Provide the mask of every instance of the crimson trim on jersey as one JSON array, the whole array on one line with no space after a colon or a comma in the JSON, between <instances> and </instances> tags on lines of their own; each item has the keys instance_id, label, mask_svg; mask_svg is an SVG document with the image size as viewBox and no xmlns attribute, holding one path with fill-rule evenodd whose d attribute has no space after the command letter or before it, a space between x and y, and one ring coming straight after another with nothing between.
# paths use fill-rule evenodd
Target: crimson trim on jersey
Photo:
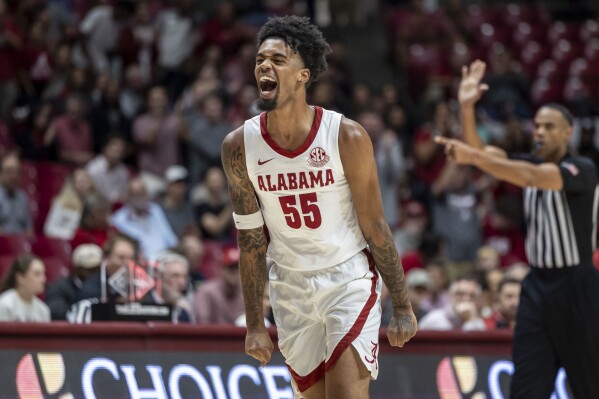
<instances>
[{"instance_id":1,"label":"crimson trim on jersey","mask_svg":"<svg viewBox=\"0 0 599 399\"><path fill-rule=\"evenodd\" d=\"M364 249L363 252L367 257L369 264L369 268L373 275L370 295L358 317L346 335L338 343L328 361L323 361L311 372L305 376L301 376L288 365L287 366L291 375L294 379L300 391L304 392L324 377L325 373L329 371L336 363L342 354L358 336L368 318L370 312L376 302L377 298L376 285L377 285L378 275L375 269L375 264L369 249Z\"/></svg>"},{"instance_id":2,"label":"crimson trim on jersey","mask_svg":"<svg viewBox=\"0 0 599 399\"><path fill-rule=\"evenodd\" d=\"M323 112L322 107L314 106L315 113L312 125L310 131L303 144L297 149L292 151L281 148L271 137L267 129L267 112L263 112L260 116L260 128L262 137L273 150L279 154L288 158L294 158L303 153L309 148L315 139L320 126Z\"/></svg>"}]
</instances>

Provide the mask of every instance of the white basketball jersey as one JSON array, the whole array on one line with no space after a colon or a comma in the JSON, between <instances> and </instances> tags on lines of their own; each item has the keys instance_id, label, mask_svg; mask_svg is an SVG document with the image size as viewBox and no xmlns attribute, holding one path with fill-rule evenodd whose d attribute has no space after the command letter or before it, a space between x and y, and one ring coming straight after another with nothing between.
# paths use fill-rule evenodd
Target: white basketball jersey
<instances>
[{"instance_id":1,"label":"white basketball jersey","mask_svg":"<svg viewBox=\"0 0 599 399\"><path fill-rule=\"evenodd\" d=\"M304 143L296 151L288 151L278 146L267 131L267 112L245 121L244 132L247 170L259 200L263 216L270 235L268 254L279 266L296 270L314 270L328 267L344 262L366 247L366 242L359 225L348 183L345 176L339 153L338 139L341 114L315 107L315 115L312 127Z\"/></svg>"}]
</instances>

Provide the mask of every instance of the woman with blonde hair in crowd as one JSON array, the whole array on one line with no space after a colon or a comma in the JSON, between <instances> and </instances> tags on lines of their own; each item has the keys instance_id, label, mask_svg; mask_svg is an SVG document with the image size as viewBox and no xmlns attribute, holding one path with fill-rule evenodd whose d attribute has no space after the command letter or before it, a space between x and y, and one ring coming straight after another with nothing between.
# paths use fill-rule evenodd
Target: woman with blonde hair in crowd
<instances>
[{"instance_id":1,"label":"woman with blonde hair in crowd","mask_svg":"<svg viewBox=\"0 0 599 399\"><path fill-rule=\"evenodd\" d=\"M6 273L0 289L0 321L15 322L50 322L50 311L47 305L36 296L44 293L46 280L44 263L37 257L30 254L25 254L17 257L12 264Z\"/></svg>"},{"instance_id":2,"label":"woman with blonde hair in crowd","mask_svg":"<svg viewBox=\"0 0 599 399\"><path fill-rule=\"evenodd\" d=\"M44 236L66 240L71 240L80 224L84 206L84 202L88 197L96 192L93 182L90 176L84 168L77 168L72 173L65 181L58 195L52 201L51 208L44 225Z\"/></svg>"}]
</instances>

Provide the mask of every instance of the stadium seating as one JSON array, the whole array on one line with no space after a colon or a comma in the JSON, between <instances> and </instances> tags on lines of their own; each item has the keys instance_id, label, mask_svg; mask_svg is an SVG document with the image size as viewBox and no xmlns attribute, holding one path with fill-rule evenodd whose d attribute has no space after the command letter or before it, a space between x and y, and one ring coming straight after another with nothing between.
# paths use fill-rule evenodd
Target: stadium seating
<instances>
[{"instance_id":1,"label":"stadium seating","mask_svg":"<svg viewBox=\"0 0 599 399\"><path fill-rule=\"evenodd\" d=\"M54 257L41 257L42 260L45 266L47 283L50 283L56 280L69 275L70 269L66 263L62 259Z\"/></svg>"},{"instance_id":2,"label":"stadium seating","mask_svg":"<svg viewBox=\"0 0 599 399\"><path fill-rule=\"evenodd\" d=\"M71 261L71 257L72 249L70 244L68 241L42 236L38 236L34 242L33 241L32 249L35 254L42 258L54 258L62 261L64 264L69 265Z\"/></svg>"},{"instance_id":3,"label":"stadium seating","mask_svg":"<svg viewBox=\"0 0 599 399\"><path fill-rule=\"evenodd\" d=\"M25 253L31 252L32 247L31 242L31 237L24 235L0 235L0 256L14 256Z\"/></svg>"}]
</instances>

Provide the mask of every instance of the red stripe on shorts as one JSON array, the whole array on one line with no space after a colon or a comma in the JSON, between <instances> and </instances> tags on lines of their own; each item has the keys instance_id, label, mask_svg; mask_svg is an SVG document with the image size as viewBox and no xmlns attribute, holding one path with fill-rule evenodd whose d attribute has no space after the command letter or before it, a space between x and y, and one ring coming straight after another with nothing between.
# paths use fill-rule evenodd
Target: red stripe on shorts
<instances>
[{"instance_id":1,"label":"red stripe on shorts","mask_svg":"<svg viewBox=\"0 0 599 399\"><path fill-rule=\"evenodd\" d=\"M358 336L368 318L369 314L377 299L376 284L377 286L378 275L375 269L375 264L370 251L364 248L363 252L368 259L370 271L373 273L371 289L370 295L354 324L346 335L342 338L333 351L332 355L327 362L323 362L316 367L312 372L305 376L299 376L288 364L288 368L297 385L299 390L303 392L315 384L324 377L324 374L332 368L343 353Z\"/></svg>"}]
</instances>

